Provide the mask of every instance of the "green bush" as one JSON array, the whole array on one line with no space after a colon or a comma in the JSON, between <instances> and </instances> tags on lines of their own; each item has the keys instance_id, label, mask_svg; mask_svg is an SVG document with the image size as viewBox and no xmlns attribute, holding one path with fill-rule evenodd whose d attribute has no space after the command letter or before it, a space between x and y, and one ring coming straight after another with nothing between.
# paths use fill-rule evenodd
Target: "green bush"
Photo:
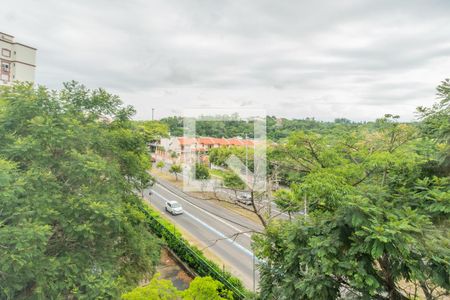
<instances>
[{"instance_id":1,"label":"green bush","mask_svg":"<svg viewBox=\"0 0 450 300\"><path fill-rule=\"evenodd\" d=\"M235 299L242 299L250 293L245 289L240 279L225 271L214 262L205 257L201 250L194 246L190 245L188 241L183 238L181 233L177 230L173 224L161 217L159 213L147 205L143 207L143 211L147 216L148 222L147 222L151 230L165 242L169 248L200 276L210 276L224 284L226 288L232 291Z\"/></svg>"}]
</instances>

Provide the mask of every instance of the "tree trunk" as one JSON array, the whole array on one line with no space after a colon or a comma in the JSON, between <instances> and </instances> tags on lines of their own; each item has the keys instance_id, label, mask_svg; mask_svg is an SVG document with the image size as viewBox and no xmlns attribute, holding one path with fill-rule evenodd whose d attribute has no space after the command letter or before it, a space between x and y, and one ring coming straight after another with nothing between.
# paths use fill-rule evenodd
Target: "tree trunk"
<instances>
[{"instance_id":1,"label":"tree trunk","mask_svg":"<svg viewBox=\"0 0 450 300\"><path fill-rule=\"evenodd\" d=\"M427 300L433 300L434 298L427 285L426 282L422 281L420 281L420 286L424 293Z\"/></svg>"},{"instance_id":2,"label":"tree trunk","mask_svg":"<svg viewBox=\"0 0 450 300\"><path fill-rule=\"evenodd\" d=\"M388 299L395 300L408 300L408 298L397 290L396 284L394 279L392 276L391 268L389 260L387 254L383 254L383 255L378 261L382 270L383 275L384 279L384 284L385 288L388 293Z\"/></svg>"},{"instance_id":3,"label":"tree trunk","mask_svg":"<svg viewBox=\"0 0 450 300\"><path fill-rule=\"evenodd\" d=\"M251 201L254 213L256 214L264 228L267 228L267 223L263 216L259 213L256 207L254 197L254 191L251 191Z\"/></svg>"}]
</instances>

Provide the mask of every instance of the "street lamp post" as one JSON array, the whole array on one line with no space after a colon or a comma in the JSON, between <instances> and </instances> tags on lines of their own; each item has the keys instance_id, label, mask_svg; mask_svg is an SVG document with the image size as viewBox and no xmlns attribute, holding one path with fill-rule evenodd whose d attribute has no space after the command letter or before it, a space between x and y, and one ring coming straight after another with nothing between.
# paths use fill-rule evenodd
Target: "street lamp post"
<instances>
[{"instance_id":1,"label":"street lamp post","mask_svg":"<svg viewBox=\"0 0 450 300\"><path fill-rule=\"evenodd\" d=\"M255 257L254 252L252 256L253 264L253 292L256 292L256 277L255 279L256 275L255 277L256 272L255 267Z\"/></svg>"}]
</instances>

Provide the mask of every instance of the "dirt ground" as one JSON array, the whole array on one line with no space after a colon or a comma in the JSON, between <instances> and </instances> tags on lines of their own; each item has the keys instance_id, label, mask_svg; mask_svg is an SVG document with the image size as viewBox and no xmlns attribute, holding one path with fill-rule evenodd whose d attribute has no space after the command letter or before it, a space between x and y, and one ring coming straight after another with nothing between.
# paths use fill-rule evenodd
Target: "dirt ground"
<instances>
[{"instance_id":1,"label":"dirt ground","mask_svg":"<svg viewBox=\"0 0 450 300\"><path fill-rule=\"evenodd\" d=\"M161 274L161 278L171 280L175 287L180 290L184 290L188 288L190 283L194 278L184 271L183 267L178 264L176 260L172 257L167 249L163 248L161 252L161 256L159 265L157 266L156 271Z\"/></svg>"}]
</instances>

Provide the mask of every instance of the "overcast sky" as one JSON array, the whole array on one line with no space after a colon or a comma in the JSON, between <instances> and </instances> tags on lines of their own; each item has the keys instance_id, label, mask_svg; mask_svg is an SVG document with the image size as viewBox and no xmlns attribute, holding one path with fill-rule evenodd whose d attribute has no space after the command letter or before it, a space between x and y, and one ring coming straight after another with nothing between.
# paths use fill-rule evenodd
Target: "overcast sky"
<instances>
[{"instance_id":1,"label":"overcast sky","mask_svg":"<svg viewBox=\"0 0 450 300\"><path fill-rule=\"evenodd\" d=\"M323 121L343 117L355 120L372 120L386 113L400 114L404 120L413 120L416 106L433 104L435 97L435 88L442 79L450 77L450 1L372 1L290 1L282 0L262 1L188 0L172 1L126 0L28 1L14 0L3 4L0 13L0 31L14 35L17 41L38 48L36 82L52 88L60 88L63 81L76 80L91 88L102 87L120 96L125 103L136 106L138 119L151 118L151 107L156 108L156 117L180 114L184 109L201 108L264 108L272 115L294 118L314 117Z\"/></svg>"}]
</instances>

